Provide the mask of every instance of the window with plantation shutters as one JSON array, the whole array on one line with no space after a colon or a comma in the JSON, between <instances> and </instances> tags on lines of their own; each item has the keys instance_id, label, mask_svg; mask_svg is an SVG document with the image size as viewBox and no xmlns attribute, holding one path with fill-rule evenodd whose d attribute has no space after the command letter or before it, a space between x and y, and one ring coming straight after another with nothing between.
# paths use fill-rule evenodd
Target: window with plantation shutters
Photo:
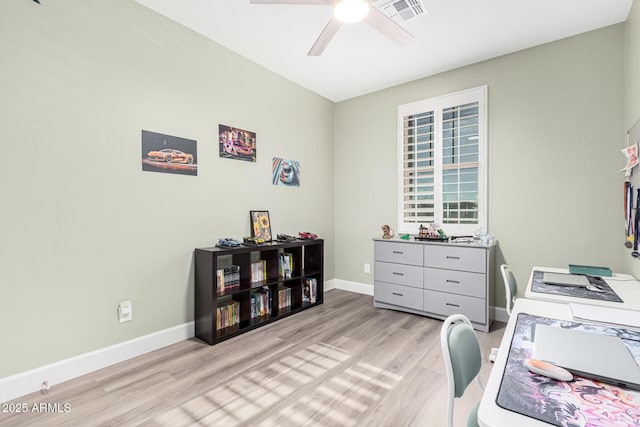
<instances>
[{"instance_id":1,"label":"window with plantation shutters","mask_svg":"<svg viewBox=\"0 0 640 427\"><path fill-rule=\"evenodd\" d=\"M400 233L417 233L421 224L438 223L449 234L471 234L480 227L486 227L486 86L456 93L398 106L399 147L399 222L398 229Z\"/></svg>"}]
</instances>

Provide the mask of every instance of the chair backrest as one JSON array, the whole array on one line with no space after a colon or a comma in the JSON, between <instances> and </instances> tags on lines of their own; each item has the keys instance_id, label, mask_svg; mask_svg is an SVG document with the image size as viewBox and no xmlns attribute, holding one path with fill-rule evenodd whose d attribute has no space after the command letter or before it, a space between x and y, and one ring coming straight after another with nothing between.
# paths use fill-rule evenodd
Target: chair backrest
<instances>
[{"instance_id":1,"label":"chair backrest","mask_svg":"<svg viewBox=\"0 0 640 427\"><path fill-rule=\"evenodd\" d=\"M507 264L501 264L500 268L505 286L506 306L507 314L511 315L512 308L513 302L515 299L517 291L517 283L515 277L509 268Z\"/></svg>"},{"instance_id":2,"label":"chair backrest","mask_svg":"<svg viewBox=\"0 0 640 427\"><path fill-rule=\"evenodd\" d=\"M453 417L453 406L454 398L461 397L470 383L475 379L480 389L484 388L478 376L482 362L482 357L478 340L471 323L467 317L461 314L457 314L448 317L444 322L441 331L441 346L448 379L448 425L452 427Z\"/></svg>"}]
</instances>

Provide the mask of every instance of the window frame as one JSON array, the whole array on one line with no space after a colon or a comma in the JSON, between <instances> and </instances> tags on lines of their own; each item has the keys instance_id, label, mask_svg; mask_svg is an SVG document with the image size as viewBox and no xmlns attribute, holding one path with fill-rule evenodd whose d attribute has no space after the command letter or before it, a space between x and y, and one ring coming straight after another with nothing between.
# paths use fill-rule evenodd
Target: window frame
<instances>
[{"instance_id":1,"label":"window frame","mask_svg":"<svg viewBox=\"0 0 640 427\"><path fill-rule=\"evenodd\" d=\"M433 142L435 155L434 160L434 221L449 235L470 235L480 228L487 229L488 219L488 163L487 151L488 93L488 87L484 85L466 90L426 99L398 106L398 137L397 144L398 186L398 233L417 234L420 223L426 225L430 223L410 222L404 222L405 209L404 190L404 163L405 117L422 113L434 112L434 137ZM443 224L443 161L442 157L443 141L443 111L447 108L478 102L478 224Z\"/></svg>"}]
</instances>

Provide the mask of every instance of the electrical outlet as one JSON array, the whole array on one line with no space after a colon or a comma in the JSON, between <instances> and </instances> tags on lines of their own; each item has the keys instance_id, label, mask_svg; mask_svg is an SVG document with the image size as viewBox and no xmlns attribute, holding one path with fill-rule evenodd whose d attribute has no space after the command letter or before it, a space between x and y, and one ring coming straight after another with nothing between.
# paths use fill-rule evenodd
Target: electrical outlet
<instances>
[{"instance_id":1,"label":"electrical outlet","mask_svg":"<svg viewBox=\"0 0 640 427\"><path fill-rule=\"evenodd\" d=\"M364 273L370 273L370 265L369 263L365 263L364 266Z\"/></svg>"},{"instance_id":2,"label":"electrical outlet","mask_svg":"<svg viewBox=\"0 0 640 427\"><path fill-rule=\"evenodd\" d=\"M120 303L118 307L118 318L120 323L122 323L127 322L132 320L132 313L133 309L131 300L125 300Z\"/></svg>"}]
</instances>

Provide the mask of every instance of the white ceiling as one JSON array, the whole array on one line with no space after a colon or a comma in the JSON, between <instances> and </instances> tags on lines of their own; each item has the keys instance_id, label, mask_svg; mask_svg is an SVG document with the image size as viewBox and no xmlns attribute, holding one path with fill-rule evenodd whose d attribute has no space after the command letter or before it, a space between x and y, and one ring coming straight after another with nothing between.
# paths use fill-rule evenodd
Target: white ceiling
<instances>
[{"instance_id":1,"label":"white ceiling","mask_svg":"<svg viewBox=\"0 0 640 427\"><path fill-rule=\"evenodd\" d=\"M306 54L332 15L331 5L272 5L250 4L248 0L135 0L140 3L294 82L333 101L337 102L409 81L613 24L625 21L633 0L423 0L428 13L401 24L416 37L406 46L398 47L366 23L344 24L321 57L311 57Z\"/></svg>"}]
</instances>

